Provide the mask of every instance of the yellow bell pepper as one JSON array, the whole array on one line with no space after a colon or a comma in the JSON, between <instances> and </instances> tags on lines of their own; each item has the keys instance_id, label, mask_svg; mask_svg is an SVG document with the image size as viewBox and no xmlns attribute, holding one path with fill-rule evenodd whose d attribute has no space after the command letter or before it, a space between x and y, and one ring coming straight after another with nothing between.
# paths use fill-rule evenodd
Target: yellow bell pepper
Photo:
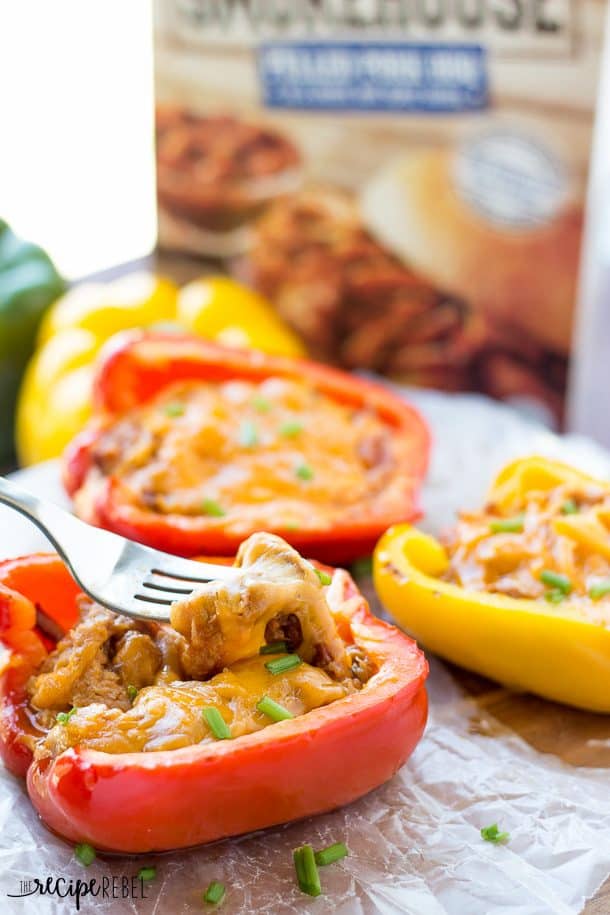
<instances>
[{"instance_id":1,"label":"yellow bell pepper","mask_svg":"<svg viewBox=\"0 0 610 915\"><path fill-rule=\"evenodd\" d=\"M86 283L75 287L59 299L46 314L40 328L38 341L41 345L63 330L77 328L87 330L104 340L121 330L175 320L177 289L175 284L168 280L145 272L135 272L108 283Z\"/></svg>"},{"instance_id":2,"label":"yellow bell pepper","mask_svg":"<svg viewBox=\"0 0 610 915\"><path fill-rule=\"evenodd\" d=\"M293 356L304 356L306 351L300 340L281 320L262 296L225 276L206 277L193 281L182 288L178 296L176 320L196 334L229 346L258 349L271 354Z\"/></svg>"},{"instance_id":3,"label":"yellow bell pepper","mask_svg":"<svg viewBox=\"0 0 610 915\"><path fill-rule=\"evenodd\" d=\"M30 360L23 379L18 402L16 425L16 440L19 459L23 465L41 461L58 456L71 439L87 423L91 410L91 392L95 358L104 341L82 328L65 329L49 340Z\"/></svg>"},{"instance_id":4,"label":"yellow bell pepper","mask_svg":"<svg viewBox=\"0 0 610 915\"><path fill-rule=\"evenodd\" d=\"M59 456L72 437L81 429L88 419L91 411L91 389L95 359L104 342L112 335L124 329L174 320L176 309L177 287L168 280L138 271L109 283L87 283L73 288L57 300L45 314L38 333L38 346L25 371L18 398L15 435L18 458L25 465Z\"/></svg>"},{"instance_id":5,"label":"yellow bell pepper","mask_svg":"<svg viewBox=\"0 0 610 915\"><path fill-rule=\"evenodd\" d=\"M75 287L59 299L47 312L39 329L38 347L26 370L19 395L16 424L17 451L21 464L29 464L59 456L68 443L87 421L91 408L91 386L97 354L106 340L119 331L131 328L171 325L177 330L194 333L227 345L260 349L266 352L291 356L305 354L301 342L279 319L268 302L256 293L225 277L208 277L188 283L181 291L169 280L139 271L108 283L88 283Z\"/></svg>"},{"instance_id":6,"label":"yellow bell pepper","mask_svg":"<svg viewBox=\"0 0 610 915\"><path fill-rule=\"evenodd\" d=\"M433 652L456 664L514 688L532 692L555 701L598 712L610 712L610 628L587 617L586 610L568 599L556 605L542 600L519 599L490 592L474 592L441 579L448 566L447 552L439 541L409 525L398 525L387 530L375 549L373 567L374 582L381 601L396 620ZM523 506L529 492L547 490L572 480L610 490L610 484L596 480L558 462L535 457L512 462L499 474L488 495L488 502L508 510ZM579 515L568 515L559 522L580 526ZM607 528L604 542L610 540Z\"/></svg>"}]
</instances>

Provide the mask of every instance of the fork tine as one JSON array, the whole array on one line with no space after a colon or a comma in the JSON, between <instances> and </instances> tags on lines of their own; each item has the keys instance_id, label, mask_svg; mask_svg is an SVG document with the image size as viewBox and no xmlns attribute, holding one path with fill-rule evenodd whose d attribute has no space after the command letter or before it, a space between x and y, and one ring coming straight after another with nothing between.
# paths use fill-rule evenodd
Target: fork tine
<instances>
[{"instance_id":1,"label":"fork tine","mask_svg":"<svg viewBox=\"0 0 610 915\"><path fill-rule=\"evenodd\" d=\"M152 603L161 605L170 606L175 601L171 599L168 600L140 594L135 594L133 599L143 602L148 603Z\"/></svg>"},{"instance_id":2,"label":"fork tine","mask_svg":"<svg viewBox=\"0 0 610 915\"><path fill-rule=\"evenodd\" d=\"M167 559L161 554L157 553L154 557L154 563L150 571L154 575L159 575L169 578L202 584L215 580L228 581L235 578L237 571L233 566L216 565L204 562L200 563L193 560L188 560L168 555Z\"/></svg>"},{"instance_id":3,"label":"fork tine","mask_svg":"<svg viewBox=\"0 0 610 915\"><path fill-rule=\"evenodd\" d=\"M188 595L192 594L193 589L189 588L178 588L159 584L147 581L142 581L142 587L143 587L167 593L182 595Z\"/></svg>"},{"instance_id":4,"label":"fork tine","mask_svg":"<svg viewBox=\"0 0 610 915\"><path fill-rule=\"evenodd\" d=\"M173 601L151 601L150 598L142 594L140 594L127 598L121 598L120 604L106 601L104 605L118 614L124 614L140 620L161 623L168 623L170 619L170 612Z\"/></svg>"},{"instance_id":5,"label":"fork tine","mask_svg":"<svg viewBox=\"0 0 610 915\"><path fill-rule=\"evenodd\" d=\"M204 584L214 579L213 575L200 574L199 576L189 575L183 574L176 571L163 570L156 568L151 569L151 573L155 575L160 575L180 581L186 581L195 583Z\"/></svg>"}]
</instances>

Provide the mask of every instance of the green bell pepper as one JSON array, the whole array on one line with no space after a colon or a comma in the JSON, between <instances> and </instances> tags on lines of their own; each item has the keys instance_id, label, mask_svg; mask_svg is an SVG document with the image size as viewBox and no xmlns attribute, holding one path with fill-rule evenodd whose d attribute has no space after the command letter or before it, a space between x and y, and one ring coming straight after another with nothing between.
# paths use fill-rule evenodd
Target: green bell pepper
<instances>
[{"instance_id":1,"label":"green bell pepper","mask_svg":"<svg viewBox=\"0 0 610 915\"><path fill-rule=\"evenodd\" d=\"M33 351L37 329L46 308L65 291L66 284L49 257L39 246L23 240L16 236L5 222L0 219L0 461L7 462L13 453L13 436L15 405L20 382L26 364Z\"/></svg>"}]
</instances>

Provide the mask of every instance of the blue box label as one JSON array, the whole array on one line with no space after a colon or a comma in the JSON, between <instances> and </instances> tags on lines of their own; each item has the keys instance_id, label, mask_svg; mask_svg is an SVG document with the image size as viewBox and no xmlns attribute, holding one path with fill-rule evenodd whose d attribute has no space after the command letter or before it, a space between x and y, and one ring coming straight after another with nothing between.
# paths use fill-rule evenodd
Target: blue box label
<instances>
[{"instance_id":1,"label":"blue box label","mask_svg":"<svg viewBox=\"0 0 610 915\"><path fill-rule=\"evenodd\" d=\"M259 47L258 64L264 103L269 107L291 109L347 111L459 112L485 109L488 104L487 64L485 50L479 45L446 44L323 42L270 42Z\"/></svg>"}]
</instances>

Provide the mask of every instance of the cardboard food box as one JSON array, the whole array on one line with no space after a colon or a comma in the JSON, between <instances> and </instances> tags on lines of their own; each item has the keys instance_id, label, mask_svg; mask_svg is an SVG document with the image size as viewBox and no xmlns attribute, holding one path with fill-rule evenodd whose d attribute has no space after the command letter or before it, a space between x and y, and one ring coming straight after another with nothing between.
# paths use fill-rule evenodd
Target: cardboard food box
<instances>
[{"instance_id":1,"label":"cardboard food box","mask_svg":"<svg viewBox=\"0 0 610 915\"><path fill-rule=\"evenodd\" d=\"M450 390L477 390L562 420L583 219L583 205L605 11L602 0L178 0L156 0L157 175L161 246L222 262L224 269L261 291L304 340L313 356L347 367L369 369L406 382Z\"/></svg>"}]
</instances>

